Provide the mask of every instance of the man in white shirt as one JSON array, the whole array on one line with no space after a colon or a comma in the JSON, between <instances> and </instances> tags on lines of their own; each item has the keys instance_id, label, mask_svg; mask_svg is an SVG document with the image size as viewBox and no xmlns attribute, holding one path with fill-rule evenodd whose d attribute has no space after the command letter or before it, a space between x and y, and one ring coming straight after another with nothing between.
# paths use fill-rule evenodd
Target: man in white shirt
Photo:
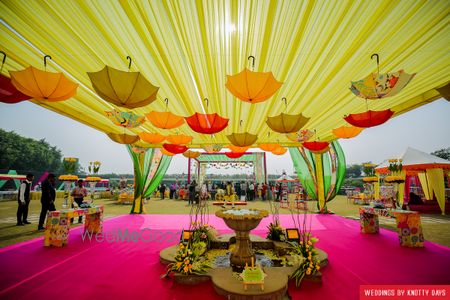
<instances>
[{"instance_id":1,"label":"man in white shirt","mask_svg":"<svg viewBox=\"0 0 450 300\"><path fill-rule=\"evenodd\" d=\"M31 185L34 178L34 174L27 174L26 176L26 180L22 182L19 188L18 195L18 199L17 222L16 226L22 226L26 224L31 224L27 219L28 214L28 210L30 199L30 195Z\"/></svg>"}]
</instances>

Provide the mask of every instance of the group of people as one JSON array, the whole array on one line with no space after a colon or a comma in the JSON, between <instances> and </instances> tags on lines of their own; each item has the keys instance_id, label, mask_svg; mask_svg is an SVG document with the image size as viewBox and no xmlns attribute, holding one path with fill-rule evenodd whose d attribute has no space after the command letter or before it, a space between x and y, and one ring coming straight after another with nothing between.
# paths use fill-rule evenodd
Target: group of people
<instances>
[{"instance_id":1,"label":"group of people","mask_svg":"<svg viewBox=\"0 0 450 300\"><path fill-rule=\"evenodd\" d=\"M56 184L56 178L55 174L50 173L47 177L41 184L41 209L38 226L38 230L44 230L44 223L48 211L55 211L56 189L55 182ZM34 177L34 174L27 174L25 180L21 183L18 192L17 226L23 226L32 223L28 221L28 215L29 205L31 198L31 188ZM77 180L77 186L72 190L71 195L74 199L74 202L80 207L88 193L86 188L83 185L83 180ZM78 222L82 223L82 217L79 217Z\"/></svg>"},{"instance_id":2,"label":"group of people","mask_svg":"<svg viewBox=\"0 0 450 300\"><path fill-rule=\"evenodd\" d=\"M228 186L231 186L233 190L233 194L236 195L237 199L242 201L269 200L281 201L283 194L283 187L281 183L274 184L260 183L255 183L252 181L231 183L233 182L223 182L210 184L206 181L200 185L194 179L189 183L185 184L176 182L169 185L161 184L155 192L155 197L162 199L175 199L188 200L189 204L193 204L196 200L202 196L211 195L213 199L217 191L220 190L226 191Z\"/></svg>"}]
</instances>

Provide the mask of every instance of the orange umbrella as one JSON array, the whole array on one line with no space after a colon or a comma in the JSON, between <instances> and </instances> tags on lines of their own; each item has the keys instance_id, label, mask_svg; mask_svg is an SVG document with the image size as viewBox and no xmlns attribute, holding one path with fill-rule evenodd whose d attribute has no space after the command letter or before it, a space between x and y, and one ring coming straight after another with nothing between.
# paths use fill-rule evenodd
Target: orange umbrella
<instances>
[{"instance_id":1,"label":"orange umbrella","mask_svg":"<svg viewBox=\"0 0 450 300\"><path fill-rule=\"evenodd\" d=\"M241 147L245 147L250 146L255 143L258 137L257 136L247 132L243 132L245 133L232 133L231 135L227 135L228 140L235 146Z\"/></svg>"},{"instance_id":2,"label":"orange umbrella","mask_svg":"<svg viewBox=\"0 0 450 300\"><path fill-rule=\"evenodd\" d=\"M262 150L266 151L271 152L280 147L281 147L281 145L276 143L266 143L262 144L258 144L258 147Z\"/></svg>"},{"instance_id":3,"label":"orange umbrella","mask_svg":"<svg viewBox=\"0 0 450 300\"><path fill-rule=\"evenodd\" d=\"M140 140L139 136L134 135L120 134L113 133L109 133L108 136L114 141L121 144L132 144Z\"/></svg>"},{"instance_id":4,"label":"orange umbrella","mask_svg":"<svg viewBox=\"0 0 450 300\"><path fill-rule=\"evenodd\" d=\"M281 146L277 148L270 152L273 154L276 155L282 155L286 153L287 152L287 148Z\"/></svg>"},{"instance_id":5,"label":"orange umbrella","mask_svg":"<svg viewBox=\"0 0 450 300\"><path fill-rule=\"evenodd\" d=\"M163 148L170 152L175 154L179 154L184 152L188 150L188 148L187 147L183 145L171 144L163 144Z\"/></svg>"},{"instance_id":6,"label":"orange umbrella","mask_svg":"<svg viewBox=\"0 0 450 300\"><path fill-rule=\"evenodd\" d=\"M167 138L163 135L156 133L141 132L140 134L139 132L139 137L144 141L151 144L156 144L160 143L166 139Z\"/></svg>"},{"instance_id":7,"label":"orange umbrella","mask_svg":"<svg viewBox=\"0 0 450 300\"><path fill-rule=\"evenodd\" d=\"M18 91L35 99L53 102L66 100L74 96L79 85L66 78L62 73L54 73L40 70L31 66L21 71L10 71L11 78L11 82ZM46 59L51 57L47 54L44 58L44 65L46 68Z\"/></svg>"},{"instance_id":8,"label":"orange umbrella","mask_svg":"<svg viewBox=\"0 0 450 300\"><path fill-rule=\"evenodd\" d=\"M347 139L352 138L356 136L361 133L364 128L357 127L353 126L342 126L340 127L332 130L332 131L335 136L339 138L345 138Z\"/></svg>"},{"instance_id":9,"label":"orange umbrella","mask_svg":"<svg viewBox=\"0 0 450 300\"><path fill-rule=\"evenodd\" d=\"M306 142L302 143L303 147L309 150L314 153L319 154L321 154L327 152L329 149L329 142L326 142L315 141L311 142Z\"/></svg>"},{"instance_id":10,"label":"orange umbrella","mask_svg":"<svg viewBox=\"0 0 450 300\"><path fill-rule=\"evenodd\" d=\"M255 72L251 71L246 68L241 72L235 75L227 76L226 88L236 97L243 101L253 103L263 102L269 98L281 87L282 83L277 81L271 72L263 73L265 72ZM248 59L253 58L253 68L254 66L254 57L249 55Z\"/></svg>"},{"instance_id":11,"label":"orange umbrella","mask_svg":"<svg viewBox=\"0 0 450 300\"><path fill-rule=\"evenodd\" d=\"M389 109L388 110L376 111L369 110L363 113L351 114L344 117L345 121L354 126L358 127L362 127L366 128L380 125L384 123L390 119L394 113L394 112Z\"/></svg>"},{"instance_id":12,"label":"orange umbrella","mask_svg":"<svg viewBox=\"0 0 450 300\"><path fill-rule=\"evenodd\" d=\"M164 129L172 129L181 126L184 122L184 118L174 114L170 112L163 112L151 111L150 113L146 114L147 119L156 127Z\"/></svg>"},{"instance_id":13,"label":"orange umbrella","mask_svg":"<svg viewBox=\"0 0 450 300\"><path fill-rule=\"evenodd\" d=\"M202 154L200 152L188 150L189 151L184 152L183 155L184 156L188 158L196 158Z\"/></svg>"},{"instance_id":14,"label":"orange umbrella","mask_svg":"<svg viewBox=\"0 0 450 300\"><path fill-rule=\"evenodd\" d=\"M177 154L173 153L172 153L163 148L160 149L162 154L169 156L173 156Z\"/></svg>"},{"instance_id":15,"label":"orange umbrella","mask_svg":"<svg viewBox=\"0 0 450 300\"><path fill-rule=\"evenodd\" d=\"M247 147L240 147L232 145L229 145L228 148L233 152L237 153L241 153L245 152L249 149L248 145Z\"/></svg>"},{"instance_id":16,"label":"orange umbrella","mask_svg":"<svg viewBox=\"0 0 450 300\"><path fill-rule=\"evenodd\" d=\"M106 65L101 71L87 73L92 83L93 87L99 96L110 103L123 107L130 108L130 109L144 106L149 104L155 100L159 88L153 85L139 72L127 72L115 69ZM132 58L128 56L129 64L129 69L131 68Z\"/></svg>"},{"instance_id":17,"label":"orange umbrella","mask_svg":"<svg viewBox=\"0 0 450 300\"><path fill-rule=\"evenodd\" d=\"M169 143L182 145L184 144L188 144L192 141L193 137L192 136L184 135L180 134L182 135L170 135L166 137L166 138Z\"/></svg>"}]
</instances>

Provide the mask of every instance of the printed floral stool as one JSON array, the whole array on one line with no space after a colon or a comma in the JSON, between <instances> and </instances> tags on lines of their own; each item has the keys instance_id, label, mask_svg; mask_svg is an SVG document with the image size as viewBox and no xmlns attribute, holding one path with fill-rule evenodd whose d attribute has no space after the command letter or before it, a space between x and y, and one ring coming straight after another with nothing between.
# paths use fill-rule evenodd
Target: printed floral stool
<instances>
[{"instance_id":1,"label":"printed floral stool","mask_svg":"<svg viewBox=\"0 0 450 300\"><path fill-rule=\"evenodd\" d=\"M58 211L48 211L47 218L46 228L44 236L44 246L49 246L62 247L67 245L68 241L70 226L70 219L85 215L84 231L88 231L92 233L98 233L102 232L103 206L98 206L96 207L78 209L70 209Z\"/></svg>"},{"instance_id":2,"label":"printed floral stool","mask_svg":"<svg viewBox=\"0 0 450 300\"><path fill-rule=\"evenodd\" d=\"M424 237L422 231L421 221L419 213L414 211L394 211L394 216L396 217L397 229L400 245L406 247L423 247L424 241Z\"/></svg>"},{"instance_id":3,"label":"printed floral stool","mask_svg":"<svg viewBox=\"0 0 450 300\"><path fill-rule=\"evenodd\" d=\"M379 231L379 224L378 215L374 209L373 207L361 207L359 208L360 216L360 228L362 233L371 233L369 234L378 233Z\"/></svg>"}]
</instances>

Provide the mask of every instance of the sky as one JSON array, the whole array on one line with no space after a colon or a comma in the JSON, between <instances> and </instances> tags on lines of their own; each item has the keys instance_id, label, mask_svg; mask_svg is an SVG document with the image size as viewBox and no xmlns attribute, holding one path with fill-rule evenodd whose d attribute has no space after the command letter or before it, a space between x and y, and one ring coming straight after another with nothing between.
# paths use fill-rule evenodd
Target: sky
<instances>
[{"instance_id":1,"label":"sky","mask_svg":"<svg viewBox=\"0 0 450 300\"><path fill-rule=\"evenodd\" d=\"M133 173L132 162L125 147L112 141L103 133L92 128L27 101L12 105L0 103L0 128L9 131L13 131L23 136L38 139L44 139L52 145L60 148L64 156L71 157L78 157L82 166L87 167L89 162L97 160L103 162L99 173ZM444 148L450 147L450 102L443 99L441 99L394 118L382 125L366 129L358 136L352 139L340 141L346 157L347 164L367 162L380 163L384 160L401 155L409 146L428 153ZM281 174L284 169L289 174L293 174L293 165L288 152L282 156L267 154L267 166L269 174ZM187 159L180 155L175 155L168 170L169 174L180 173L187 173ZM208 170L209 173L225 173L225 170Z\"/></svg>"}]
</instances>

